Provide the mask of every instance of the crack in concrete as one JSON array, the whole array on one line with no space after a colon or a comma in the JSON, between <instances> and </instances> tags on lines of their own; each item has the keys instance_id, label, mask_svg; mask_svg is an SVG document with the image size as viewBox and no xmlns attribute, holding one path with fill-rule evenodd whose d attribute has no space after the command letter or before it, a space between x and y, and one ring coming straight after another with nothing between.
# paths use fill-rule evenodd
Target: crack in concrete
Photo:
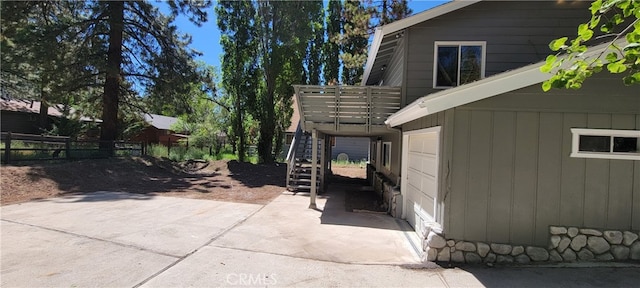
<instances>
[{"instance_id":1,"label":"crack in concrete","mask_svg":"<svg viewBox=\"0 0 640 288\"><path fill-rule=\"evenodd\" d=\"M281 253L269 252L247 249L234 247L230 247L217 245L210 245L213 247L224 249L240 251L263 254L268 255L273 255L291 258L296 259L310 260L328 263L341 264L354 265L377 266L396 266L401 267L405 265L411 265L416 263L378 263L356 262L344 262L322 259L318 259L310 257L299 256L295 256Z\"/></svg>"},{"instance_id":2,"label":"crack in concrete","mask_svg":"<svg viewBox=\"0 0 640 288\"><path fill-rule=\"evenodd\" d=\"M243 219L238 221L232 225L197 248L181 257L180 257L175 261L142 281L137 284L132 287L136 288L141 286L160 275L169 269L180 263L192 255L221 237L236 227L245 222L256 214L263 209L266 205L266 204L261 207L247 216Z\"/></svg>"},{"instance_id":3,"label":"crack in concrete","mask_svg":"<svg viewBox=\"0 0 640 288\"><path fill-rule=\"evenodd\" d=\"M106 239L99 238L80 234L63 230L41 226L22 222L12 220L4 219L0 219L0 221L21 225L27 226L35 228L41 229L73 236L86 239L108 243L123 247L144 251L164 256L175 258L179 258L182 257L178 255L174 255L167 253L150 249L129 244L126 244Z\"/></svg>"}]
</instances>

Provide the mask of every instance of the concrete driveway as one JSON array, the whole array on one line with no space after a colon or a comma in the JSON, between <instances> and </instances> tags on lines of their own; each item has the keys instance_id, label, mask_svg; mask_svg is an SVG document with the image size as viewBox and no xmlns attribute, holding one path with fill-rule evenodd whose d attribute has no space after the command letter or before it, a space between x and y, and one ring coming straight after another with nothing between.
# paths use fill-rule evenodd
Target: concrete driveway
<instances>
[{"instance_id":1,"label":"concrete driveway","mask_svg":"<svg viewBox=\"0 0 640 288\"><path fill-rule=\"evenodd\" d=\"M343 263L378 264L416 264L419 259L408 244L407 237L410 226L386 215L345 213L342 190L335 194L319 198L318 205L324 211L307 209L309 196L285 193L266 206L247 204L109 192L100 192L49 199L2 207L1 286L134 286L156 277L194 254L222 248L228 251L248 251Z\"/></svg>"},{"instance_id":2,"label":"concrete driveway","mask_svg":"<svg viewBox=\"0 0 640 288\"><path fill-rule=\"evenodd\" d=\"M126 193L99 192L73 196L46 199L41 201L5 206L1 208L1 283L3 287L20 286L30 287L41 286L133 286L204 246L260 209L261 205L245 204L164 197L157 197Z\"/></svg>"},{"instance_id":3,"label":"concrete driveway","mask_svg":"<svg viewBox=\"0 0 640 288\"><path fill-rule=\"evenodd\" d=\"M467 269L445 269L419 264L407 239L408 225L385 215L343 212L341 193L330 194L318 200L318 210L307 209L308 196L283 194L266 206L179 198L157 197L126 193L98 192L0 207L1 242L0 287L185 287L217 287L278 286L447 287L517 286L524 287L579 287L636 286L640 269L636 267L579 269L569 268L493 268L471 267Z\"/></svg>"}]
</instances>

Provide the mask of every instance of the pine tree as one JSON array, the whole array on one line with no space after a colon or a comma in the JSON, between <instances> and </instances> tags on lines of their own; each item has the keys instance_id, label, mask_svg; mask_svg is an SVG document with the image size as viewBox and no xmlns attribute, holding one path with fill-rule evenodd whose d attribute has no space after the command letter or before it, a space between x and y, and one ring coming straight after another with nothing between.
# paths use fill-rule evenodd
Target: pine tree
<instances>
[{"instance_id":1,"label":"pine tree","mask_svg":"<svg viewBox=\"0 0 640 288\"><path fill-rule=\"evenodd\" d=\"M342 83L348 85L355 85L360 79L363 73L364 67L367 57L367 47L369 35L369 22L372 14L366 8L361 1L355 0L347 0L344 2L343 17L343 34L339 41L343 48L343 52L340 56L343 66Z\"/></svg>"},{"instance_id":2,"label":"pine tree","mask_svg":"<svg viewBox=\"0 0 640 288\"><path fill-rule=\"evenodd\" d=\"M326 34L329 41L325 41L323 49L324 72L325 85L330 83L334 84L338 81L340 73L340 60L341 46L338 42L342 31L342 2L339 0L330 0L328 6L328 11L326 19Z\"/></svg>"},{"instance_id":3,"label":"pine tree","mask_svg":"<svg viewBox=\"0 0 640 288\"><path fill-rule=\"evenodd\" d=\"M246 135L244 124L246 111L255 109L255 96L258 89L259 79L257 67L257 48L255 20L256 12L252 3L245 1L219 1L216 10L219 28L222 34L221 41L224 53L222 64L222 85L232 104L230 110L232 114L232 142L240 162L245 161Z\"/></svg>"},{"instance_id":4,"label":"pine tree","mask_svg":"<svg viewBox=\"0 0 640 288\"><path fill-rule=\"evenodd\" d=\"M367 44L369 37L374 31L375 27L388 24L400 19L404 18L410 15L411 11L408 7L407 0L375 0L371 1L357 0L345 0L342 16L343 34L333 42L342 45L342 53L340 57L344 66L343 68L342 81L344 84L353 85L357 84L361 79L364 70L364 66L367 59Z\"/></svg>"},{"instance_id":5,"label":"pine tree","mask_svg":"<svg viewBox=\"0 0 640 288\"><path fill-rule=\"evenodd\" d=\"M325 33L324 14L323 1L304 1L303 11L307 12L308 21L311 31L310 38L308 42L308 46L305 61L308 72L308 84L313 85L319 85L321 80L322 64L322 53Z\"/></svg>"},{"instance_id":6,"label":"pine tree","mask_svg":"<svg viewBox=\"0 0 640 288\"><path fill-rule=\"evenodd\" d=\"M88 1L38 1L22 3L3 3L2 39L3 49L3 72L12 67L20 67L14 75L19 75L21 71L32 71L46 99L55 92L62 95L81 90L88 93L84 100L96 109L95 100L102 104L101 148L110 155L113 151L112 141L117 139L122 130L119 124L119 113L123 112L120 104L139 108L140 101L136 90L146 90L148 95L170 99L178 92L189 89L188 83L202 80L192 59L197 53L187 47L191 40L185 35L180 35L172 22L179 13L187 15L196 24L206 21L204 9L210 5L209 1L174 0L168 2L172 11L171 15L164 15L147 1ZM9 49L11 43L21 45L15 49ZM95 89L97 85L102 86L102 91Z\"/></svg>"},{"instance_id":7,"label":"pine tree","mask_svg":"<svg viewBox=\"0 0 640 288\"><path fill-rule=\"evenodd\" d=\"M48 109L51 104L69 103L83 91L89 89L93 84L93 77L96 75L90 64L96 60L99 49L89 49L81 44L77 36L81 32L76 26L80 14L87 11L83 2L42 1L26 2L11 1L2 3L2 67L2 83L3 97L9 97L36 100L41 101L40 114L38 125L42 131L46 133L48 128Z\"/></svg>"},{"instance_id":8,"label":"pine tree","mask_svg":"<svg viewBox=\"0 0 640 288\"><path fill-rule=\"evenodd\" d=\"M372 18L375 27L385 25L401 19L405 18L411 14L412 12L408 5L408 0L373 0L369 8L372 12Z\"/></svg>"}]
</instances>

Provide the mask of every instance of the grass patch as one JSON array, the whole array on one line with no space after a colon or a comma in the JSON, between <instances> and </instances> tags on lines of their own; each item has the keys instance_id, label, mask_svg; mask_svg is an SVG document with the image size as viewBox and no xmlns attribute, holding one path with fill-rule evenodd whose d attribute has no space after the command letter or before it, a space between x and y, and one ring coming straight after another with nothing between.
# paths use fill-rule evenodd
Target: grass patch
<instances>
[{"instance_id":1,"label":"grass patch","mask_svg":"<svg viewBox=\"0 0 640 288\"><path fill-rule=\"evenodd\" d=\"M211 155L208 148L189 147L188 149L183 146L174 146L169 149L163 145L149 145L147 148L147 154L151 156L160 158L164 157L174 161L199 160L211 161L216 160L239 160L236 154L232 153L230 147L225 147L217 154ZM255 164L259 161L257 156L246 156L245 161Z\"/></svg>"},{"instance_id":2,"label":"grass patch","mask_svg":"<svg viewBox=\"0 0 640 288\"><path fill-rule=\"evenodd\" d=\"M338 167L353 168L365 168L367 164L367 161L362 160L358 161L332 160L331 164L333 168L334 167Z\"/></svg>"}]
</instances>

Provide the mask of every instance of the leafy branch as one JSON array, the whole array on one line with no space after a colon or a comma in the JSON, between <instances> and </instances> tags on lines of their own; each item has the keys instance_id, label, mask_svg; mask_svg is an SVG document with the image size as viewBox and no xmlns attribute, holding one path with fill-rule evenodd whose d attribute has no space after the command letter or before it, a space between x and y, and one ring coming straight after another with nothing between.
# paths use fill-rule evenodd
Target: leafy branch
<instances>
[{"instance_id":1,"label":"leafy branch","mask_svg":"<svg viewBox=\"0 0 640 288\"><path fill-rule=\"evenodd\" d=\"M578 25L577 37L569 41L569 37L564 37L553 40L549 45L550 49L556 53L547 57L544 65L539 69L544 73L551 73L554 75L542 84L542 89L547 92L552 88L562 88L579 89L587 78L603 70L606 61L606 69L613 74L621 74L627 72L622 79L625 85L640 84L640 0L598 0L591 3L590 11L592 16L589 22ZM613 37L605 50L595 57L589 57L587 44L592 38L595 40ZM605 34L594 38L595 28ZM616 28L621 28L620 32L615 32ZM558 57L566 52L566 57ZM620 41L624 36L625 41ZM603 62L602 57L606 53Z\"/></svg>"}]
</instances>

